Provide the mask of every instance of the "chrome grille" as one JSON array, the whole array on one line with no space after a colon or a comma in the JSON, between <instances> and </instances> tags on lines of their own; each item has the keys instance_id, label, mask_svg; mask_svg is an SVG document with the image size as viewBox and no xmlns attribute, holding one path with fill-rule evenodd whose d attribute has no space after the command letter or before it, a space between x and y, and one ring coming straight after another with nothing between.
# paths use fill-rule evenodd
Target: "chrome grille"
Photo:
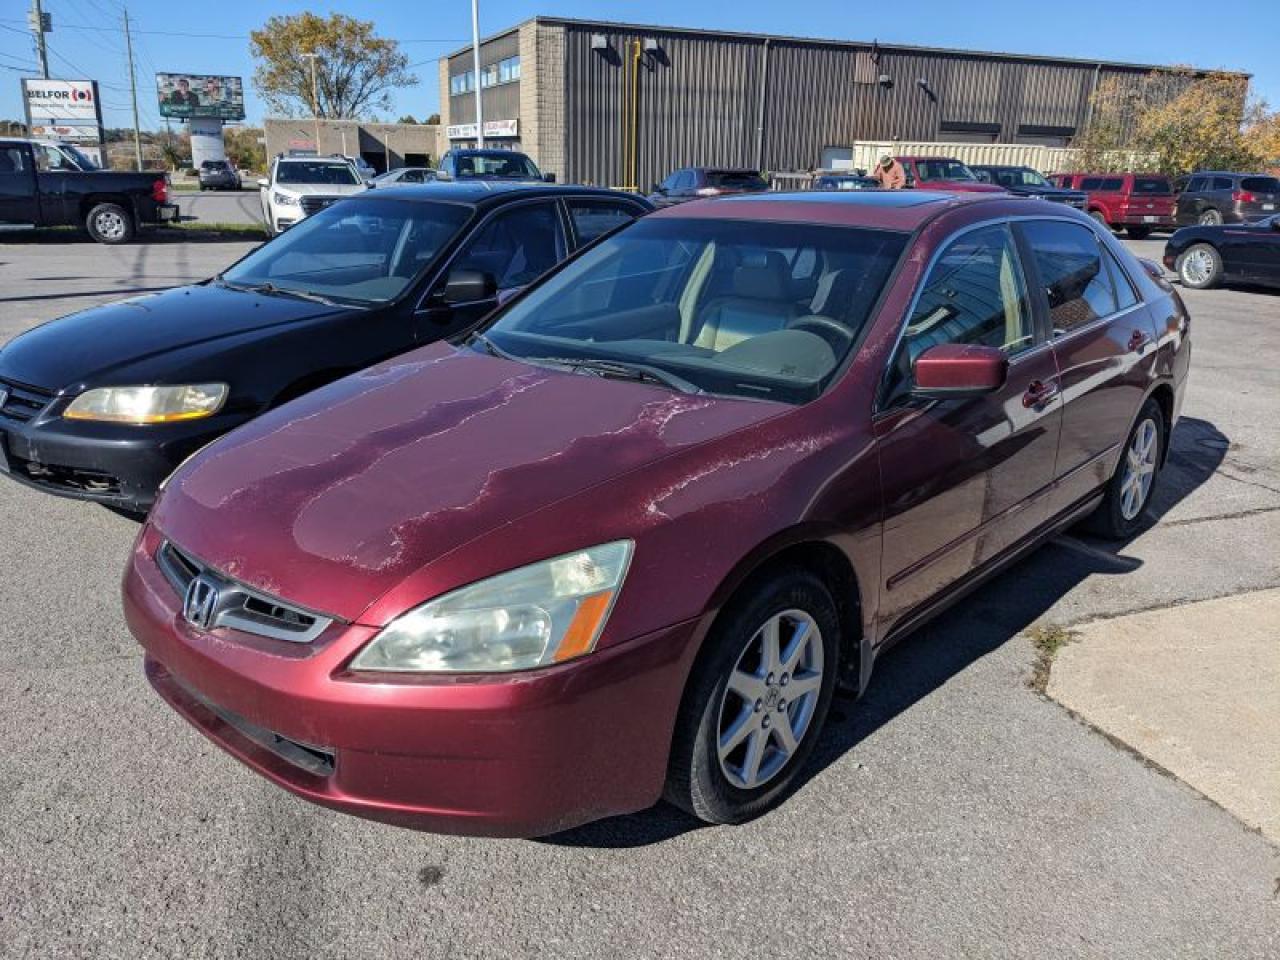
<instances>
[{"instance_id":1,"label":"chrome grille","mask_svg":"<svg viewBox=\"0 0 1280 960\"><path fill-rule=\"evenodd\" d=\"M303 196L300 200L302 210L308 216L326 208L335 202L340 198L329 196Z\"/></svg>"},{"instance_id":2,"label":"chrome grille","mask_svg":"<svg viewBox=\"0 0 1280 960\"><path fill-rule=\"evenodd\" d=\"M157 550L155 558L161 572L182 600L184 618L198 628L208 630L224 627L269 638L296 643L310 643L323 633L336 619L285 602L223 575L165 540ZM191 600L198 591L203 602L197 611Z\"/></svg>"},{"instance_id":3,"label":"chrome grille","mask_svg":"<svg viewBox=\"0 0 1280 960\"><path fill-rule=\"evenodd\" d=\"M53 394L10 381L0 380L0 396L3 400L0 404L0 416L19 422L27 422L39 414L54 398Z\"/></svg>"}]
</instances>

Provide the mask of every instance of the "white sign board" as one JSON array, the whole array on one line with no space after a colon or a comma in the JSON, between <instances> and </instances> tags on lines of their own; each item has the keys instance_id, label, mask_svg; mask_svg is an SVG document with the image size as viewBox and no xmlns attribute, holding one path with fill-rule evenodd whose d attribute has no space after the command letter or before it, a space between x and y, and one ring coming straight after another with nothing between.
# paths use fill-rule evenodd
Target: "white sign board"
<instances>
[{"instance_id":1,"label":"white sign board","mask_svg":"<svg viewBox=\"0 0 1280 960\"><path fill-rule=\"evenodd\" d=\"M45 124L97 126L101 123L95 82L91 81L67 81L23 78L22 83L28 118L32 125Z\"/></svg>"},{"instance_id":2,"label":"white sign board","mask_svg":"<svg viewBox=\"0 0 1280 960\"><path fill-rule=\"evenodd\" d=\"M484 137L489 138L513 138L518 136L518 118L509 120L492 120L484 122ZM445 129L449 140L468 139L475 139L477 135L477 127L475 123L450 125Z\"/></svg>"}]
</instances>

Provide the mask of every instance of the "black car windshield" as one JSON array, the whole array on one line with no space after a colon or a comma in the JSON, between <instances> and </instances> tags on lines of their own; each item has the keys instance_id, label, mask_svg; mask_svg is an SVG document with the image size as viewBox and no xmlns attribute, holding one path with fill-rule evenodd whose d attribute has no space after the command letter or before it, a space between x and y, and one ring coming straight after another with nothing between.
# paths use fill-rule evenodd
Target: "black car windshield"
<instances>
[{"instance_id":1,"label":"black car windshield","mask_svg":"<svg viewBox=\"0 0 1280 960\"><path fill-rule=\"evenodd\" d=\"M278 164L275 182L282 184L344 185L357 185L361 182L353 167L349 163L327 162L292 161Z\"/></svg>"},{"instance_id":2,"label":"black car windshield","mask_svg":"<svg viewBox=\"0 0 1280 960\"><path fill-rule=\"evenodd\" d=\"M1033 169L1028 167L1021 167L1017 168L994 169L995 182L1004 187L1024 187L1049 188L1053 186L1043 176Z\"/></svg>"},{"instance_id":3,"label":"black car windshield","mask_svg":"<svg viewBox=\"0 0 1280 960\"><path fill-rule=\"evenodd\" d=\"M426 269L471 216L470 206L435 202L367 199L363 197L338 203L304 220L227 270L220 278L227 286L253 289L282 296L301 295L356 305L373 305L395 299Z\"/></svg>"},{"instance_id":4,"label":"black car windshield","mask_svg":"<svg viewBox=\"0 0 1280 960\"><path fill-rule=\"evenodd\" d=\"M706 181L708 186L719 189L747 192L757 192L769 190L768 182L758 173L753 171L729 170L709 170L706 174Z\"/></svg>"},{"instance_id":5,"label":"black car windshield","mask_svg":"<svg viewBox=\"0 0 1280 960\"><path fill-rule=\"evenodd\" d=\"M459 155L456 159L456 176L461 179L481 178L539 179L541 175L533 163L524 155L512 152L497 151L488 153L475 153Z\"/></svg>"},{"instance_id":6,"label":"black car windshield","mask_svg":"<svg viewBox=\"0 0 1280 960\"><path fill-rule=\"evenodd\" d=\"M919 179L926 181L940 180L963 181L975 180L976 178L967 166L959 161L947 160L921 159L916 162Z\"/></svg>"},{"instance_id":7,"label":"black car windshield","mask_svg":"<svg viewBox=\"0 0 1280 960\"><path fill-rule=\"evenodd\" d=\"M640 220L597 245L508 306L485 332L481 349L492 348L517 358L560 365L597 376L631 376L710 393L799 403L816 398L858 340L890 272L906 244L907 234L882 230L797 224L682 219Z\"/></svg>"}]
</instances>

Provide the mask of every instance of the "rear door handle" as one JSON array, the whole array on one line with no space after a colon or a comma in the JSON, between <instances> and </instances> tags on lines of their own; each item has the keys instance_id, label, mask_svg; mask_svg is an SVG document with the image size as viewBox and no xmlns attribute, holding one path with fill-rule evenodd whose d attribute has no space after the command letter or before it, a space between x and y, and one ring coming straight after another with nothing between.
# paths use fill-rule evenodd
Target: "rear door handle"
<instances>
[{"instance_id":1,"label":"rear door handle","mask_svg":"<svg viewBox=\"0 0 1280 960\"><path fill-rule=\"evenodd\" d=\"M1021 400L1025 408L1039 408L1058 395L1058 386L1052 381L1033 380L1029 385Z\"/></svg>"},{"instance_id":2,"label":"rear door handle","mask_svg":"<svg viewBox=\"0 0 1280 960\"><path fill-rule=\"evenodd\" d=\"M1134 330L1128 342L1128 349L1132 352L1141 352L1150 341L1148 337L1140 330Z\"/></svg>"}]
</instances>

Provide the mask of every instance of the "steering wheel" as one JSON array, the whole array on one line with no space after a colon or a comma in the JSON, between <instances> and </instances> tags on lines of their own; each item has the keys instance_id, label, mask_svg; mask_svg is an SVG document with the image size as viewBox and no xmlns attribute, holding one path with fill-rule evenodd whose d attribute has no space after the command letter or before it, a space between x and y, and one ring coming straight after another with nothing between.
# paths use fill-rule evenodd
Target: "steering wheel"
<instances>
[{"instance_id":1,"label":"steering wheel","mask_svg":"<svg viewBox=\"0 0 1280 960\"><path fill-rule=\"evenodd\" d=\"M806 315L795 320L788 324L788 329L799 330L807 330L819 336L831 346L839 355L850 347L854 339L854 333L844 325L828 317L820 315Z\"/></svg>"}]
</instances>

